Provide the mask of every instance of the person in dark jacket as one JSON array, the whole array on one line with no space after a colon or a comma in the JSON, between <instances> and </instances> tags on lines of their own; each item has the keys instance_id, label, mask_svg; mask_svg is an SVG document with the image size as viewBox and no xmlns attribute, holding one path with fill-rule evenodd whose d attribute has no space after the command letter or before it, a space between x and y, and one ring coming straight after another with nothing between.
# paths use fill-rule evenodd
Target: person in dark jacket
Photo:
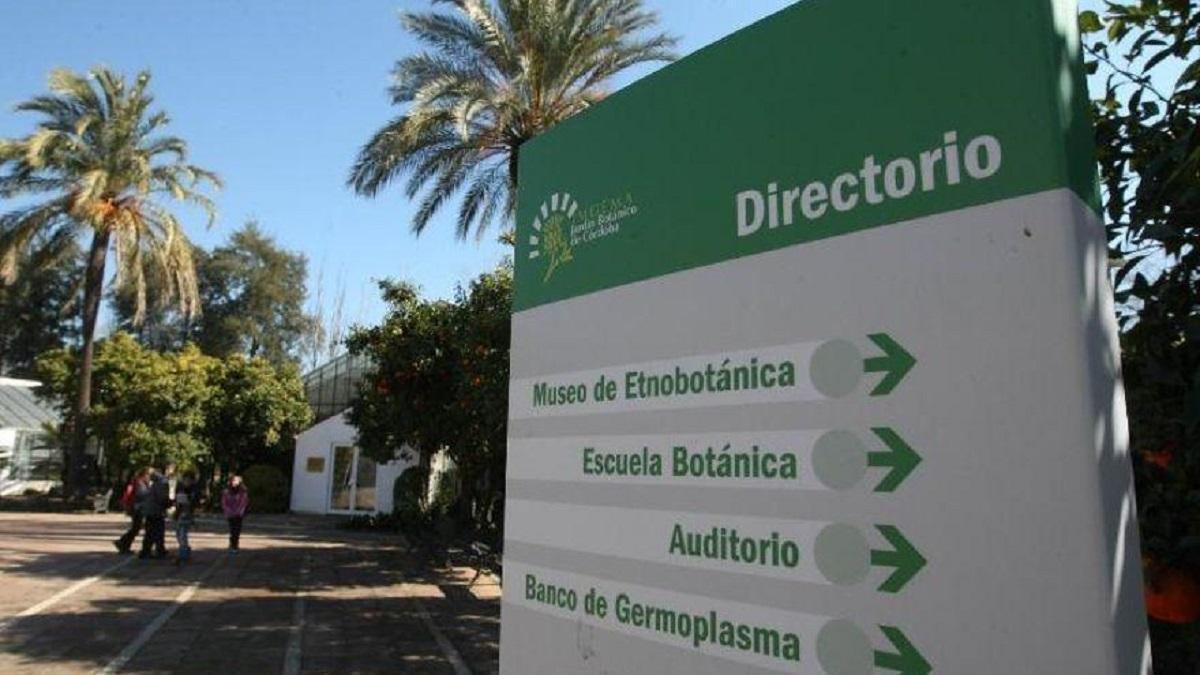
<instances>
[{"instance_id":1,"label":"person in dark jacket","mask_svg":"<svg viewBox=\"0 0 1200 675\"><path fill-rule=\"evenodd\" d=\"M139 491L138 502L140 504L145 522L145 532L139 558L149 558L153 548L153 558L166 558L165 535L165 517L169 502L168 495L169 488L166 480L158 470L151 468L149 472L149 479L144 492Z\"/></svg>"},{"instance_id":2,"label":"person in dark jacket","mask_svg":"<svg viewBox=\"0 0 1200 675\"><path fill-rule=\"evenodd\" d=\"M124 554L131 553L132 546L142 528L143 522L143 515L138 507L137 500L138 489L146 483L147 477L147 469L141 469L131 478L122 495L121 503L124 510L131 520L130 527L121 537L114 541L114 545L119 553Z\"/></svg>"}]
</instances>

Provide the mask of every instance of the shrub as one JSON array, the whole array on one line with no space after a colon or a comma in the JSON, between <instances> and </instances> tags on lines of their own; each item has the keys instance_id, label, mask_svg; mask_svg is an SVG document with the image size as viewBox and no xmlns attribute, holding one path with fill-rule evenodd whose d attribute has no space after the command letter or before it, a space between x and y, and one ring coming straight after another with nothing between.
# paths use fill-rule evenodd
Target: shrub
<instances>
[{"instance_id":1,"label":"shrub","mask_svg":"<svg viewBox=\"0 0 1200 675\"><path fill-rule=\"evenodd\" d=\"M264 464L258 464L250 467L243 473L243 478L250 496L252 511L262 513L279 513L287 510L289 493L287 478L279 468Z\"/></svg>"},{"instance_id":2,"label":"shrub","mask_svg":"<svg viewBox=\"0 0 1200 675\"><path fill-rule=\"evenodd\" d=\"M408 512L414 510L423 510L430 471L426 467L412 466L405 470L393 483L393 513Z\"/></svg>"},{"instance_id":3,"label":"shrub","mask_svg":"<svg viewBox=\"0 0 1200 675\"><path fill-rule=\"evenodd\" d=\"M421 533L428 525L428 517L426 513L426 499L429 471L426 467L413 466L407 469L393 483L393 507L391 522L398 529L413 537L419 538Z\"/></svg>"}]
</instances>

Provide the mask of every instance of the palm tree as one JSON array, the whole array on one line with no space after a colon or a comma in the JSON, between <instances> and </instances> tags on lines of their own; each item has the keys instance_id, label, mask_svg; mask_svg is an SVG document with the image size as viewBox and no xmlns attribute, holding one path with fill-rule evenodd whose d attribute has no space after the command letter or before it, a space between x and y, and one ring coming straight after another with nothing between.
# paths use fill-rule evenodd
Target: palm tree
<instances>
[{"instance_id":1,"label":"palm tree","mask_svg":"<svg viewBox=\"0 0 1200 675\"><path fill-rule=\"evenodd\" d=\"M210 225L216 213L211 199L197 190L206 183L216 189L221 185L215 174L187 163L187 147L183 139L159 134L170 118L163 112L150 112L149 73L143 70L129 87L122 75L97 67L87 75L59 69L49 75L49 92L16 105L16 111L40 115L33 133L21 139L0 139L0 199L14 199L23 205L0 216L0 283L11 283L32 243L40 237L89 239L81 288L82 334L78 395L70 421L74 430L67 454L69 492L82 490L86 477L80 470L87 437L94 336L110 252L114 255L115 271L112 282L117 289L130 289L136 301L136 322L145 317L147 285L164 290L159 302L175 301L186 316L198 312L198 293L191 245L178 218L164 204L165 199L197 206L207 212Z\"/></svg>"},{"instance_id":2,"label":"palm tree","mask_svg":"<svg viewBox=\"0 0 1200 675\"><path fill-rule=\"evenodd\" d=\"M657 24L657 14L644 10L642 0L441 0L455 5L452 13L403 13L403 26L431 50L398 60L390 93L394 103L406 110L384 126L361 148L347 183L360 194L372 196L399 175L408 174L405 192L410 199L425 191L411 227L419 235L442 205L462 189L456 228L460 240L474 228L480 236L497 214L509 219L514 211L519 149L526 141L602 99L606 82L614 75L638 63L671 60L675 39L664 34L641 35Z\"/></svg>"}]
</instances>

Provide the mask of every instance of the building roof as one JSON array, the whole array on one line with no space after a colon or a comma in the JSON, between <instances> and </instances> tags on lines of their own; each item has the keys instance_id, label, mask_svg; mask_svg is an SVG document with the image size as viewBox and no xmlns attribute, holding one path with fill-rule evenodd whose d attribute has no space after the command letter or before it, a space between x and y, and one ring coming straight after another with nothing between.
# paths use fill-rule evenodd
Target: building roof
<instances>
[{"instance_id":1,"label":"building roof","mask_svg":"<svg viewBox=\"0 0 1200 675\"><path fill-rule=\"evenodd\" d=\"M371 362L368 357L361 355L351 355L346 353L316 368L303 376L306 398L314 414L313 425L340 414L350 407L352 400L357 396L359 383L364 375L371 367Z\"/></svg>"},{"instance_id":2,"label":"building roof","mask_svg":"<svg viewBox=\"0 0 1200 675\"><path fill-rule=\"evenodd\" d=\"M38 383L26 380L16 380L8 378L0 378L0 428L13 428L39 430L47 424L55 424L59 421L57 413L49 406L36 398L34 390Z\"/></svg>"}]
</instances>

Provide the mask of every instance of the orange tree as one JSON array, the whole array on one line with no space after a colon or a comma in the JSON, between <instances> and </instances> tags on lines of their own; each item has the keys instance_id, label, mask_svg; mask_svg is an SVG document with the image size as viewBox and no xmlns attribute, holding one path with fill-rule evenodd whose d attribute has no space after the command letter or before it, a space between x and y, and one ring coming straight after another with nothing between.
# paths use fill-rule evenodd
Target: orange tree
<instances>
[{"instance_id":1,"label":"orange tree","mask_svg":"<svg viewBox=\"0 0 1200 675\"><path fill-rule=\"evenodd\" d=\"M1192 0L1107 1L1102 12L1085 12L1080 16L1089 70L1106 84L1093 103L1104 203L1113 257L1123 261L1115 279L1122 332L1123 369L1127 394L1154 653L1156 673L1189 673L1200 660L1200 490L1200 247L1196 247L1200 226L1200 41L1200 10Z\"/></svg>"},{"instance_id":2,"label":"orange tree","mask_svg":"<svg viewBox=\"0 0 1200 675\"><path fill-rule=\"evenodd\" d=\"M352 353L368 356L373 365L361 384L359 394L347 415L358 431L358 445L378 462L391 460L406 446L426 467L433 453L445 448L457 467L458 496L451 515L481 536L499 539L504 478L507 408L507 394L512 278L507 265L474 279L466 288L460 287L453 301L423 299L412 284L388 281L379 284L389 310L380 325L354 330L346 343Z\"/></svg>"}]
</instances>

